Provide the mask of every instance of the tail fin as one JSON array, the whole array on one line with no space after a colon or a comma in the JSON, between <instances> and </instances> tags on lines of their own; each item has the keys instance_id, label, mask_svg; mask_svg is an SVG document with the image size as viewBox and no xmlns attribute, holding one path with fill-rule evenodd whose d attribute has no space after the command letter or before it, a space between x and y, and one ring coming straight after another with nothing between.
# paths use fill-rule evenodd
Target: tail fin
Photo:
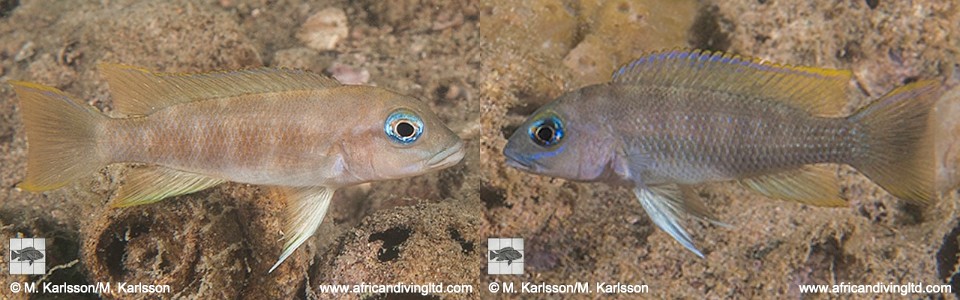
<instances>
[{"instance_id":1,"label":"tail fin","mask_svg":"<svg viewBox=\"0 0 960 300\"><path fill-rule=\"evenodd\" d=\"M105 164L104 159L96 152L96 134L98 126L107 118L92 107L75 101L61 91L54 88L33 83L10 81L20 99L22 119L26 130L28 146L26 179L17 186L25 190L36 191L49 190L59 188L84 175L94 172Z\"/></svg>"},{"instance_id":2,"label":"tail fin","mask_svg":"<svg viewBox=\"0 0 960 300\"><path fill-rule=\"evenodd\" d=\"M21 254L19 253L23 250L19 251L15 250L11 250L11 261L19 258Z\"/></svg>"},{"instance_id":3,"label":"tail fin","mask_svg":"<svg viewBox=\"0 0 960 300\"><path fill-rule=\"evenodd\" d=\"M864 130L866 153L851 164L894 196L914 203L928 204L935 198L935 176L933 139L930 132L930 114L941 90L938 81L927 80L906 85L894 90L852 116L849 119L860 124Z\"/></svg>"}]
</instances>

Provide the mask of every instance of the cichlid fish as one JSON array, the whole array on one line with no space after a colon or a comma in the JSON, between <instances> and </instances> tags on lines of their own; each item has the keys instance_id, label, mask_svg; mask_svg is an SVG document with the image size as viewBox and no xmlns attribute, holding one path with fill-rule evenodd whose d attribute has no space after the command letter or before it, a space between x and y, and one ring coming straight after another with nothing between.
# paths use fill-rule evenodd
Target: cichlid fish
<instances>
[{"instance_id":1,"label":"cichlid fish","mask_svg":"<svg viewBox=\"0 0 960 300\"><path fill-rule=\"evenodd\" d=\"M565 94L536 111L510 138L504 150L508 165L527 172L582 181L598 181L629 186L655 224L697 255L703 257L679 222L679 216L687 214L719 224L692 191L691 185L710 182L736 181L768 197L821 206L846 206L846 200L841 199L835 171L824 167L823 163L844 164L854 167L891 194L909 202L927 204L934 199L933 141L928 133L929 114L941 87L936 81L919 81L897 88L868 106L847 117L837 116L845 104L851 73L846 71L779 65L727 54L696 51L667 51L646 56L621 67L609 83L588 86Z\"/></svg>"},{"instance_id":2,"label":"cichlid fish","mask_svg":"<svg viewBox=\"0 0 960 300\"><path fill-rule=\"evenodd\" d=\"M130 170L112 203L115 207L149 204L170 197L199 191L228 181L277 187L288 195L286 233L288 237L281 255L271 272L313 234L321 223L336 188L362 183L413 176L448 167L459 162L464 154L461 139L444 125L424 102L380 88L344 85L325 76L294 70L266 68L220 73L186 74L153 73L133 67L106 64L99 67L111 90L116 110L126 117L111 118L54 88L26 82L11 82L20 100L29 147L26 178L18 187L32 192L55 189L112 163L140 163L148 166Z\"/></svg>"},{"instance_id":3,"label":"cichlid fish","mask_svg":"<svg viewBox=\"0 0 960 300\"><path fill-rule=\"evenodd\" d=\"M11 250L11 261L15 260L19 261L23 261L25 260L29 261L28 265L32 265L34 261L42 259L44 257L43 253L33 247L27 247L20 250Z\"/></svg>"},{"instance_id":4,"label":"cichlid fish","mask_svg":"<svg viewBox=\"0 0 960 300\"><path fill-rule=\"evenodd\" d=\"M519 260L523 257L522 253L515 249L511 247L505 247L499 250L489 250L489 260L502 261L506 260L508 262L507 266L508 265L512 264L512 261Z\"/></svg>"}]
</instances>

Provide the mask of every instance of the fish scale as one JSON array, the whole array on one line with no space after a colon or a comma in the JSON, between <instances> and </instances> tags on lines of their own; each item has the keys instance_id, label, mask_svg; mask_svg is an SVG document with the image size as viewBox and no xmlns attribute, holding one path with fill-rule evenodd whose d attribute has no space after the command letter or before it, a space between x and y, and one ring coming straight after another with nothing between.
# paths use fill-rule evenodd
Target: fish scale
<instances>
[{"instance_id":1,"label":"fish scale","mask_svg":"<svg viewBox=\"0 0 960 300\"><path fill-rule=\"evenodd\" d=\"M673 50L647 55L625 65L615 72L611 82L584 87L564 94L540 108L511 135L503 151L508 165L526 172L581 181L598 181L620 186L633 186L633 193L654 223L698 256L703 256L678 220L687 215L720 224L692 191L693 185L722 181L735 181L768 197L821 206L844 206L848 203L841 197L836 171L827 164L846 164L855 168L896 197L918 204L927 204L934 199L933 143L928 132L931 107L943 89L936 80L921 80L896 89L849 116L839 116L846 103L851 73L846 71L782 65L718 52Z\"/></svg>"},{"instance_id":2,"label":"fish scale","mask_svg":"<svg viewBox=\"0 0 960 300\"><path fill-rule=\"evenodd\" d=\"M109 138L105 138L102 147L113 149L112 161L138 162L151 162L191 172L212 174L227 180L255 184L295 184L310 185L319 182L333 182L338 179L353 180L334 170L339 145L330 141L339 141L363 120L343 120L335 127L300 120L319 119L335 119L346 112L329 108L338 104L347 104L353 100L347 98L319 103L309 99L325 97L323 93L295 91L284 97L260 100L258 96L243 96L186 104L159 111L143 118L111 120L126 124L104 127ZM324 177L301 178L297 175ZM212 119L209 115L219 116Z\"/></svg>"},{"instance_id":3,"label":"fish scale","mask_svg":"<svg viewBox=\"0 0 960 300\"><path fill-rule=\"evenodd\" d=\"M676 92L652 87L618 84L600 87L609 99L622 99L626 97L639 97L645 101L626 101L613 106L585 102L573 104L582 109L595 106L593 113L609 116L614 120L623 120L614 126L614 136L621 137L624 151L646 153L658 166L651 169L650 178L643 178L645 183L676 182L693 183L730 180L745 176L760 175L814 163L848 163L854 149L847 147L854 136L837 134L848 131L855 125L843 119L828 119L815 117L798 109L773 102L752 99L724 100L719 93L687 90ZM640 118L630 116L645 116Z\"/></svg>"},{"instance_id":4,"label":"fish scale","mask_svg":"<svg viewBox=\"0 0 960 300\"><path fill-rule=\"evenodd\" d=\"M18 186L26 190L37 191L55 189L107 165L117 163L134 163L142 166L128 169L112 205L120 207L148 204L170 197L201 191L227 181L266 185L285 198L287 206L283 231L286 237L279 259L269 270L275 269L315 232L323 220L335 190L344 186L417 175L451 166L464 156L463 143L458 136L444 126L427 105L411 97L371 86L346 86L325 76L294 70L268 68L197 74L154 73L133 67L105 64L98 67L110 86L114 106L120 117L109 117L54 88L26 82L11 82L20 100L29 146L26 179Z\"/></svg>"}]
</instances>

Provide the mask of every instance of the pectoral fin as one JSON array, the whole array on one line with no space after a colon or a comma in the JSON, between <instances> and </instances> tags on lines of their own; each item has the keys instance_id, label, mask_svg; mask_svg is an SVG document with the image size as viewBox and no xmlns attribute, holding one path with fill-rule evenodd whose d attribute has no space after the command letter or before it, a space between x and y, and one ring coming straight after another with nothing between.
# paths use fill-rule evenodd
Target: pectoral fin
<instances>
[{"instance_id":1,"label":"pectoral fin","mask_svg":"<svg viewBox=\"0 0 960 300\"><path fill-rule=\"evenodd\" d=\"M335 189L327 187L309 187L307 188L289 188L284 191L288 199L286 211L286 223L284 227L284 231L288 236L279 259L269 272L273 271L284 261L301 245L314 234L321 223L327 211Z\"/></svg>"},{"instance_id":2,"label":"pectoral fin","mask_svg":"<svg viewBox=\"0 0 960 300\"><path fill-rule=\"evenodd\" d=\"M690 212L687 208L691 205L685 204L680 191L675 185L668 185L663 187L645 187L639 186L634 189L634 192L639 201L651 219L658 227L666 232L688 249L698 256L702 258L703 254L695 247L690 236L681 226L678 221L680 214Z\"/></svg>"},{"instance_id":3,"label":"pectoral fin","mask_svg":"<svg viewBox=\"0 0 960 300\"><path fill-rule=\"evenodd\" d=\"M224 182L224 180L193 173L186 172L158 166L151 166L142 168L130 169L127 174L125 182L118 190L117 195L112 205L114 207L125 207L153 203L169 197L191 193L212 187Z\"/></svg>"},{"instance_id":4,"label":"pectoral fin","mask_svg":"<svg viewBox=\"0 0 960 300\"><path fill-rule=\"evenodd\" d=\"M823 166L805 166L800 169L741 180L743 185L769 197L774 198L794 201L815 206L838 207L846 206L847 202L840 198L840 194L835 172Z\"/></svg>"}]
</instances>

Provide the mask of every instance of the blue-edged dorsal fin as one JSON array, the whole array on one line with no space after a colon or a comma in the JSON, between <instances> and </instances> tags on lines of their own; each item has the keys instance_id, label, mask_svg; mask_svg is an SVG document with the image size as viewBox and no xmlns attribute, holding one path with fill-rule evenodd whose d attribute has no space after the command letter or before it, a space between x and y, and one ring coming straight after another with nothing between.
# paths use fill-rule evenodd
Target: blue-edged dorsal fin
<instances>
[{"instance_id":1,"label":"blue-edged dorsal fin","mask_svg":"<svg viewBox=\"0 0 960 300\"><path fill-rule=\"evenodd\" d=\"M838 115L848 101L847 92L852 75L850 71L775 64L759 59L743 57L726 53L695 50L670 50L647 55L622 66L613 75L612 83L645 83L724 92L752 96L784 103L807 111L813 114L827 116Z\"/></svg>"},{"instance_id":2,"label":"blue-edged dorsal fin","mask_svg":"<svg viewBox=\"0 0 960 300\"><path fill-rule=\"evenodd\" d=\"M169 106L196 101L258 93L326 88L340 86L339 82L323 75L293 69L273 68L260 68L232 71L187 74L173 73L156 73L132 66L101 63L98 68L108 83L114 100L115 109L119 112L128 115L148 115L155 111Z\"/></svg>"}]
</instances>

